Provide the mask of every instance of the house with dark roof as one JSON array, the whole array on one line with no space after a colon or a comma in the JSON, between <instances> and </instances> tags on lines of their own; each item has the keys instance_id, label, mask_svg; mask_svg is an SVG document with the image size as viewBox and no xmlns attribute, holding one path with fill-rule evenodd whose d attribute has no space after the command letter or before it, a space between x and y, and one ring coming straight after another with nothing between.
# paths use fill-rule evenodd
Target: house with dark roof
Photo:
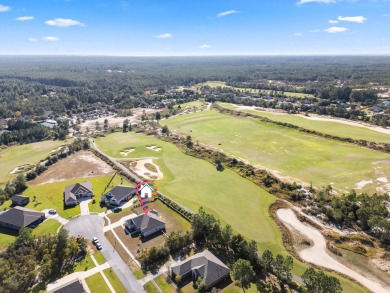
<instances>
[{"instance_id":1,"label":"house with dark roof","mask_svg":"<svg viewBox=\"0 0 390 293\"><path fill-rule=\"evenodd\" d=\"M130 232L134 231L138 232L144 237L150 236L151 235L157 232L165 229L165 222L160 219L159 218L153 211L152 211L147 214L143 214L136 217L128 220L125 222L125 226Z\"/></svg>"},{"instance_id":2,"label":"house with dark roof","mask_svg":"<svg viewBox=\"0 0 390 293\"><path fill-rule=\"evenodd\" d=\"M40 212L33 210L17 206L17 207L4 212L0 214L0 226L3 227L12 229L16 230L20 230L21 228L26 227L32 228L36 226L42 222L45 218L45 213Z\"/></svg>"},{"instance_id":3,"label":"house with dark roof","mask_svg":"<svg viewBox=\"0 0 390 293\"><path fill-rule=\"evenodd\" d=\"M29 197L21 195L15 195L11 197L13 207L14 206L24 206L28 204L29 202Z\"/></svg>"},{"instance_id":4,"label":"house with dark roof","mask_svg":"<svg viewBox=\"0 0 390 293\"><path fill-rule=\"evenodd\" d=\"M202 278L205 285L206 290L210 288L230 275L230 269L226 265L210 252L206 250L202 252L194 255L186 260L182 261L175 265L172 265L170 269L171 269L172 279L174 280L178 278L183 281L191 277L194 282L199 278Z\"/></svg>"},{"instance_id":5,"label":"house with dark roof","mask_svg":"<svg viewBox=\"0 0 390 293\"><path fill-rule=\"evenodd\" d=\"M92 197L93 193L92 186L90 181L86 181L86 182L69 185L65 187L64 196L64 200L65 206L70 206L75 205L79 203L80 199L88 197Z\"/></svg>"},{"instance_id":6,"label":"house with dark roof","mask_svg":"<svg viewBox=\"0 0 390 293\"><path fill-rule=\"evenodd\" d=\"M118 185L102 196L101 200L101 204L102 203L109 205L112 205L119 206L122 202L127 201L133 196L135 195L135 189L131 187L120 185Z\"/></svg>"},{"instance_id":7,"label":"house with dark roof","mask_svg":"<svg viewBox=\"0 0 390 293\"><path fill-rule=\"evenodd\" d=\"M76 279L62 285L53 290L48 291L48 293L82 293L87 292L84 287L82 283L79 279Z\"/></svg>"}]
</instances>

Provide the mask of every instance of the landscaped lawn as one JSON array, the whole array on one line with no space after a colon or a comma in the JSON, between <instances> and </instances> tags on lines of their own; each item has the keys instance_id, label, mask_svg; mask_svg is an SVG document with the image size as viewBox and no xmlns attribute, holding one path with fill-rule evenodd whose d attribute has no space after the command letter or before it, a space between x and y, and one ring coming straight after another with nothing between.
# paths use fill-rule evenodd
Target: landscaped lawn
<instances>
[{"instance_id":1,"label":"landscaped lawn","mask_svg":"<svg viewBox=\"0 0 390 293\"><path fill-rule=\"evenodd\" d=\"M152 281L148 281L150 282L145 283L144 288L147 293L159 293L159 292L155 286Z\"/></svg>"},{"instance_id":2,"label":"landscaped lawn","mask_svg":"<svg viewBox=\"0 0 390 293\"><path fill-rule=\"evenodd\" d=\"M114 289L116 293L127 293L127 291L119 279L116 275L114 271L110 268L103 271L103 272L107 278Z\"/></svg>"},{"instance_id":3,"label":"landscaped lawn","mask_svg":"<svg viewBox=\"0 0 390 293\"><path fill-rule=\"evenodd\" d=\"M247 109L239 109L236 105L225 103L217 103L222 106L230 109L237 110L259 116L268 118L275 121L292 124L304 128L335 136L379 142L390 143L390 135L362 127L350 125L335 121L327 121L311 120L311 119L296 115L284 113L277 114L264 111L251 110Z\"/></svg>"},{"instance_id":4,"label":"landscaped lawn","mask_svg":"<svg viewBox=\"0 0 390 293\"><path fill-rule=\"evenodd\" d=\"M15 239L18 235L18 231L1 227L0 228L0 251L2 251L7 246L11 243L14 242Z\"/></svg>"},{"instance_id":5,"label":"landscaped lawn","mask_svg":"<svg viewBox=\"0 0 390 293\"><path fill-rule=\"evenodd\" d=\"M42 223L36 228L33 229L32 234L36 236L51 234L56 234L57 231L61 224L57 221L52 219L48 219Z\"/></svg>"},{"instance_id":6,"label":"landscaped lawn","mask_svg":"<svg viewBox=\"0 0 390 293\"><path fill-rule=\"evenodd\" d=\"M50 153L50 151L55 149L62 145L66 144L66 141L44 141L40 142L28 144L9 147L4 150L0 151L0 186L4 185L8 181L16 177L19 174L10 174L10 172L20 165L29 164L36 165L40 160L44 160Z\"/></svg>"},{"instance_id":7,"label":"landscaped lawn","mask_svg":"<svg viewBox=\"0 0 390 293\"><path fill-rule=\"evenodd\" d=\"M212 88L218 87L225 88L230 88L235 90L239 90L242 92L246 92L255 94L258 93L270 94L271 90L260 89L242 88L229 86L224 82L219 82L211 81L213 82L208 82L204 84L207 85ZM313 97L313 95L309 94L290 92L284 92L284 95L288 97L294 97L298 98L309 97ZM279 94L281 94L281 91L278 91Z\"/></svg>"},{"instance_id":8,"label":"landscaped lawn","mask_svg":"<svg viewBox=\"0 0 390 293\"><path fill-rule=\"evenodd\" d=\"M291 180L302 181L308 183L312 182L314 186L320 188L331 184L337 192L347 192L353 188L357 190L372 193L377 192L386 187L386 181L390 181L390 155L354 145L303 133L293 129L247 118L242 118L221 114L215 111L205 111L187 115L174 117L163 122L172 130L191 136L193 140L222 150L232 156L237 158L276 172L283 176L288 176Z\"/></svg>"},{"instance_id":9,"label":"landscaped lawn","mask_svg":"<svg viewBox=\"0 0 390 293\"><path fill-rule=\"evenodd\" d=\"M209 212L213 213L224 224L229 223L236 233L240 233L248 239L256 240L261 253L266 249L285 255L288 255L282 244L281 234L276 225L268 214L268 206L275 201L275 197L232 171L226 169L219 173L213 165L205 161L184 154L172 144L144 135L131 133L116 133L103 138L96 139L98 146L110 156L126 158L119 153L122 147L133 146L140 151L131 153L133 158L145 156L157 158L153 161L160 167L164 175L163 179L155 182L160 190L179 202L196 211L202 206ZM341 278L345 292L366 292L359 285ZM294 274L301 275L307 266L295 260L294 265ZM145 145L157 145L162 148L160 152L146 150Z\"/></svg>"},{"instance_id":10,"label":"landscaped lawn","mask_svg":"<svg viewBox=\"0 0 390 293\"><path fill-rule=\"evenodd\" d=\"M101 265L105 263L106 261L106 260L101 252L100 251L94 254L93 255L98 264Z\"/></svg>"},{"instance_id":11,"label":"landscaped lawn","mask_svg":"<svg viewBox=\"0 0 390 293\"><path fill-rule=\"evenodd\" d=\"M100 273L97 273L85 279L86 282L91 292L92 293L111 293L111 292L108 286Z\"/></svg>"},{"instance_id":12,"label":"landscaped lawn","mask_svg":"<svg viewBox=\"0 0 390 293\"><path fill-rule=\"evenodd\" d=\"M100 212L107 209L99 207L100 198L105 188L112 176L101 176L103 177L82 178L75 180L71 180L59 182L40 185L29 186L28 189L23 192L23 194L30 197L30 203L25 207L36 210L51 209L56 209L58 214L64 218L68 218L80 214L80 205L64 209L63 198L63 193L66 186L74 183L87 181L91 181L94 194L95 204L90 204L90 212ZM36 202L32 202L33 196L36 196ZM38 201L41 204L37 204Z\"/></svg>"},{"instance_id":13,"label":"landscaped lawn","mask_svg":"<svg viewBox=\"0 0 390 293\"><path fill-rule=\"evenodd\" d=\"M95 267L95 265L93 261L92 260L90 255L86 255L88 256L84 258L84 259L79 262L76 262L74 266L74 272L86 271L91 269Z\"/></svg>"},{"instance_id":14,"label":"landscaped lawn","mask_svg":"<svg viewBox=\"0 0 390 293\"><path fill-rule=\"evenodd\" d=\"M176 293L176 289L175 288L172 284L168 284L166 280L166 276L164 275L160 275L154 279L155 281L162 290L165 293Z\"/></svg>"}]
</instances>

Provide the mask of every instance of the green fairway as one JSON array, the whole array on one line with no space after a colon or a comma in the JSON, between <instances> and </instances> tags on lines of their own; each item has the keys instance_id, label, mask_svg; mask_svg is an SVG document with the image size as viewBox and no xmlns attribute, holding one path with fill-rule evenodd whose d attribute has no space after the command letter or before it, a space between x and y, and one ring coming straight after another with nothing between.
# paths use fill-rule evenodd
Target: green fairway
<instances>
[{"instance_id":1,"label":"green fairway","mask_svg":"<svg viewBox=\"0 0 390 293\"><path fill-rule=\"evenodd\" d=\"M336 191L343 192L354 188L358 191L373 193L386 188L390 167L390 155L384 153L353 145L319 137L300 132L296 130L274 124L221 114L215 111L205 111L182 116L177 116L163 122L172 130L192 136L193 140L222 150L228 154L235 157L277 172L283 176L287 176L294 180L310 183L319 188L331 184Z\"/></svg>"},{"instance_id":2,"label":"green fairway","mask_svg":"<svg viewBox=\"0 0 390 293\"><path fill-rule=\"evenodd\" d=\"M351 125L344 124L339 122L325 121L312 120L304 117L291 114L283 113L272 113L264 111L251 110L247 109L240 109L236 106L231 104L223 103L217 103L224 107L235 110L239 110L243 112L248 113L259 116L268 118L275 121L293 124L293 125L327 134L342 137L379 142L390 143L390 135L365 128Z\"/></svg>"},{"instance_id":3,"label":"green fairway","mask_svg":"<svg viewBox=\"0 0 390 293\"><path fill-rule=\"evenodd\" d=\"M135 158L145 156L157 158L153 161L158 165L164 174L164 178L155 182L159 189L171 197L195 211L202 206L209 212L213 213L224 224L229 223L235 231L240 233L249 239L253 239L257 242L261 253L267 249L279 254L288 255L282 244L281 235L276 225L268 214L268 207L276 198L249 181L244 179L229 169L219 173L214 166L207 162L184 154L172 144L161 141L153 137L131 133L115 133L103 138L96 139L99 148L110 156L127 158L119 153L121 149L132 146L137 149L130 155ZM365 292L358 286L343 280L343 285L347 292ZM306 266L295 260L294 270L295 274L301 275ZM144 149L148 145L157 145L162 148L160 152Z\"/></svg>"},{"instance_id":4,"label":"green fairway","mask_svg":"<svg viewBox=\"0 0 390 293\"><path fill-rule=\"evenodd\" d=\"M78 205L74 207L64 209L63 198L63 193L66 186L74 183L87 181L91 181L94 194L95 204L90 203L91 212L100 212L105 210L105 208L100 208L99 204L101 195L112 176L101 176L103 177L82 178L75 180L71 180L59 182L40 185L32 185L28 187L28 189L23 192L23 194L30 197L30 203L26 207L36 210L51 209L56 209L59 215L65 218L68 218L80 214L80 206ZM32 200L35 195L37 200L34 203ZM120 178L117 182L120 183Z\"/></svg>"},{"instance_id":5,"label":"green fairway","mask_svg":"<svg viewBox=\"0 0 390 293\"><path fill-rule=\"evenodd\" d=\"M67 142L61 141L44 141L40 142L28 144L9 147L2 151L0 151L0 186L4 185L8 181L16 177L18 174L9 174L17 167L26 164L30 164L35 165L41 160L45 159L49 155L51 150L53 150L66 143Z\"/></svg>"},{"instance_id":6,"label":"green fairway","mask_svg":"<svg viewBox=\"0 0 390 293\"><path fill-rule=\"evenodd\" d=\"M204 84L212 88L218 87L234 89L234 90L238 90L242 92L252 93L255 94L257 93L270 94L271 90L260 89L244 88L235 87L229 86L224 82L223 82L211 81L213 82L208 82ZM313 97L313 95L309 94L290 92L283 92L283 94L287 97L303 98L304 97ZM282 94L282 91L278 91L279 94Z\"/></svg>"}]
</instances>

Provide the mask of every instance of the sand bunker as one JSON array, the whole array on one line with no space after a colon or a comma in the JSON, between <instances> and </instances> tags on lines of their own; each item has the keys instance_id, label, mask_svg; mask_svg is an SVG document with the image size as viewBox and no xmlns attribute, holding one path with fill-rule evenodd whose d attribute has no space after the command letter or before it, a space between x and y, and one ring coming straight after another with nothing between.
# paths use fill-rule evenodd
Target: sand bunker
<instances>
[{"instance_id":1,"label":"sand bunker","mask_svg":"<svg viewBox=\"0 0 390 293\"><path fill-rule=\"evenodd\" d=\"M368 184L370 184L374 182L371 180L363 180L361 181L356 183L355 186L356 189L361 189Z\"/></svg>"},{"instance_id":2,"label":"sand bunker","mask_svg":"<svg viewBox=\"0 0 390 293\"><path fill-rule=\"evenodd\" d=\"M13 169L10 173L10 174L14 174L24 172L30 170L34 167L33 165L26 163L28 164L24 164L17 167Z\"/></svg>"},{"instance_id":3,"label":"sand bunker","mask_svg":"<svg viewBox=\"0 0 390 293\"><path fill-rule=\"evenodd\" d=\"M130 169L139 175L149 180L158 180L163 178L163 174L160 169L157 165L153 163L153 159L144 159L136 161L130 163L129 165Z\"/></svg>"},{"instance_id":4,"label":"sand bunker","mask_svg":"<svg viewBox=\"0 0 390 293\"><path fill-rule=\"evenodd\" d=\"M133 147L129 147L131 148L127 148L122 151L120 151L120 154L124 156L128 156L128 154L136 150L135 149L134 147Z\"/></svg>"},{"instance_id":5,"label":"sand bunker","mask_svg":"<svg viewBox=\"0 0 390 293\"><path fill-rule=\"evenodd\" d=\"M146 146L147 149L152 150L157 152L161 151L161 148L159 147L157 147L154 145L150 146Z\"/></svg>"}]
</instances>

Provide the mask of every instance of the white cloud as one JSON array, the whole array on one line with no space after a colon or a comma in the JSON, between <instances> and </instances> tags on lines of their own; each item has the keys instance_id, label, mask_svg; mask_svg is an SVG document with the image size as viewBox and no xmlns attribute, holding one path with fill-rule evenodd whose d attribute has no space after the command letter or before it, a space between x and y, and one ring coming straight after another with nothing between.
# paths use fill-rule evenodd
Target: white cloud
<instances>
[{"instance_id":1,"label":"white cloud","mask_svg":"<svg viewBox=\"0 0 390 293\"><path fill-rule=\"evenodd\" d=\"M173 36L172 34L168 33L163 33L165 34L161 34L156 37L159 39L165 39L172 38Z\"/></svg>"},{"instance_id":2,"label":"white cloud","mask_svg":"<svg viewBox=\"0 0 390 293\"><path fill-rule=\"evenodd\" d=\"M328 23L332 24L336 24L340 21L336 20L329 20Z\"/></svg>"},{"instance_id":3,"label":"white cloud","mask_svg":"<svg viewBox=\"0 0 390 293\"><path fill-rule=\"evenodd\" d=\"M78 26L84 26L84 24L76 20L71 19L57 18L53 20L49 20L45 22L46 25L53 26L61 27Z\"/></svg>"},{"instance_id":4,"label":"white cloud","mask_svg":"<svg viewBox=\"0 0 390 293\"><path fill-rule=\"evenodd\" d=\"M309 33L317 33L321 31L318 29L314 29L316 30L309 30Z\"/></svg>"},{"instance_id":5,"label":"white cloud","mask_svg":"<svg viewBox=\"0 0 390 293\"><path fill-rule=\"evenodd\" d=\"M359 23L364 23L367 19L365 17L361 16L357 16L347 17L339 16L338 19L340 21L352 22Z\"/></svg>"},{"instance_id":6,"label":"white cloud","mask_svg":"<svg viewBox=\"0 0 390 293\"><path fill-rule=\"evenodd\" d=\"M10 10L11 9L10 6L1 5L0 3L0 12L6 12Z\"/></svg>"},{"instance_id":7,"label":"white cloud","mask_svg":"<svg viewBox=\"0 0 390 293\"><path fill-rule=\"evenodd\" d=\"M46 36L48 37L43 37L42 40L45 41L53 42L61 40L60 39L60 38L52 36Z\"/></svg>"},{"instance_id":8,"label":"white cloud","mask_svg":"<svg viewBox=\"0 0 390 293\"><path fill-rule=\"evenodd\" d=\"M203 44L198 47L201 49L207 49L211 48L211 46L207 44Z\"/></svg>"},{"instance_id":9,"label":"white cloud","mask_svg":"<svg viewBox=\"0 0 390 293\"><path fill-rule=\"evenodd\" d=\"M223 12L217 14L217 17L223 17L228 15L233 14L239 13L239 11L235 10L231 10Z\"/></svg>"},{"instance_id":10,"label":"white cloud","mask_svg":"<svg viewBox=\"0 0 390 293\"><path fill-rule=\"evenodd\" d=\"M385 17L389 17L390 15L389 13L385 13L387 14L384 14L381 16Z\"/></svg>"},{"instance_id":11,"label":"white cloud","mask_svg":"<svg viewBox=\"0 0 390 293\"><path fill-rule=\"evenodd\" d=\"M23 16L15 18L15 20L20 21L29 21L34 19L34 17L32 16Z\"/></svg>"},{"instance_id":12,"label":"white cloud","mask_svg":"<svg viewBox=\"0 0 390 293\"><path fill-rule=\"evenodd\" d=\"M298 37L302 36L302 33L300 32L296 32L298 33L293 33L293 36Z\"/></svg>"},{"instance_id":13,"label":"white cloud","mask_svg":"<svg viewBox=\"0 0 390 293\"><path fill-rule=\"evenodd\" d=\"M331 27L329 28L324 30L324 32L331 33L339 33L344 32L348 30L348 28L342 27Z\"/></svg>"},{"instance_id":14,"label":"white cloud","mask_svg":"<svg viewBox=\"0 0 390 293\"><path fill-rule=\"evenodd\" d=\"M39 41L35 38L31 38L31 37L27 39L29 42L37 42Z\"/></svg>"},{"instance_id":15,"label":"white cloud","mask_svg":"<svg viewBox=\"0 0 390 293\"><path fill-rule=\"evenodd\" d=\"M324 3L326 4L335 3L338 1L336 0L301 0L297 3L300 5L308 3L313 3L311 2L318 3Z\"/></svg>"}]
</instances>

